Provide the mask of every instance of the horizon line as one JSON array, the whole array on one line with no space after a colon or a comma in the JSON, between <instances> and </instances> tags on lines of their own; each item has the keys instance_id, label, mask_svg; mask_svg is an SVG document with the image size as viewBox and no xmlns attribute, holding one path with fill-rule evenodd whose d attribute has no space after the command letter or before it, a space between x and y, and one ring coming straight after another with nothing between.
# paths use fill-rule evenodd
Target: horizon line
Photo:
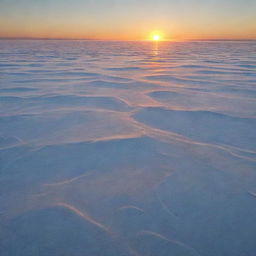
<instances>
[{"instance_id":1,"label":"horizon line","mask_svg":"<svg viewBox=\"0 0 256 256\"><path fill-rule=\"evenodd\" d=\"M74 40L81 41L126 41L143 42L147 41L151 41L153 40L145 39L129 39L125 40L119 39L107 39L87 38L62 38L34 37L0 37L0 40L61 40L59 41L64 40L76 41ZM165 42L170 42L189 41L256 41L256 38L230 38L232 39L222 38L197 38L193 39L164 39L160 41Z\"/></svg>"}]
</instances>

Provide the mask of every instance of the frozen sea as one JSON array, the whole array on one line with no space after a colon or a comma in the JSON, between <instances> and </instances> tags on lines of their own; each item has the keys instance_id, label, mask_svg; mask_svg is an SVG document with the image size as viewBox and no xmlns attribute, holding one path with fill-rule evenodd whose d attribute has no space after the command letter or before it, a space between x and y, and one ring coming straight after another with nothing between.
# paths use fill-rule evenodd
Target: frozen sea
<instances>
[{"instance_id":1,"label":"frozen sea","mask_svg":"<svg viewBox=\"0 0 256 256\"><path fill-rule=\"evenodd\" d=\"M0 40L0 256L256 256L256 47L256 42L220 42L131 42L24 40Z\"/></svg>"}]
</instances>

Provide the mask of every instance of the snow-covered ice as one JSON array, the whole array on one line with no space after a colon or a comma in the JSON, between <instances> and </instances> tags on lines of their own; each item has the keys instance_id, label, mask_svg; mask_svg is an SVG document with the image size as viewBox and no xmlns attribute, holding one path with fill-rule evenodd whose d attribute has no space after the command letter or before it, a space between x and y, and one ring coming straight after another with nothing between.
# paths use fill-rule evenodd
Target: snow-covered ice
<instances>
[{"instance_id":1,"label":"snow-covered ice","mask_svg":"<svg viewBox=\"0 0 256 256\"><path fill-rule=\"evenodd\" d=\"M7 256L197 256L256 256L256 251L256 97L256 42L139 42L0 40L0 256Z\"/></svg>"}]
</instances>

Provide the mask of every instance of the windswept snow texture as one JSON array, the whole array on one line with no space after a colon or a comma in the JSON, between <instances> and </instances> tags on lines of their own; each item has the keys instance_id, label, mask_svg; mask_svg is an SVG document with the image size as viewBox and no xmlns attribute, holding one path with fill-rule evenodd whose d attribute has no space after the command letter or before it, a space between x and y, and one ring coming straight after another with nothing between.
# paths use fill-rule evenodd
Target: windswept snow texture
<instances>
[{"instance_id":1,"label":"windswept snow texture","mask_svg":"<svg viewBox=\"0 0 256 256\"><path fill-rule=\"evenodd\" d=\"M48 41L0 40L0 256L256 256L256 46L255 42L120 42L86 41Z\"/></svg>"}]
</instances>

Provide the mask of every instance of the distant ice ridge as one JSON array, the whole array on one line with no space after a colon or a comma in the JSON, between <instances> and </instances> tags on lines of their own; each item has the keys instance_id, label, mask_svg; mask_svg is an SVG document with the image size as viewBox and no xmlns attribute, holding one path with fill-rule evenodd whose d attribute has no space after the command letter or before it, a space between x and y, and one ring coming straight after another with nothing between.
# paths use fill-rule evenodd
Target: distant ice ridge
<instances>
[{"instance_id":1,"label":"distant ice ridge","mask_svg":"<svg viewBox=\"0 0 256 256\"><path fill-rule=\"evenodd\" d=\"M196 42L176 43L77 41L16 41L0 40L0 255L9 256L67 256L168 256L172 255L197 256L255 256L256 217L256 98L256 42Z\"/></svg>"}]
</instances>

